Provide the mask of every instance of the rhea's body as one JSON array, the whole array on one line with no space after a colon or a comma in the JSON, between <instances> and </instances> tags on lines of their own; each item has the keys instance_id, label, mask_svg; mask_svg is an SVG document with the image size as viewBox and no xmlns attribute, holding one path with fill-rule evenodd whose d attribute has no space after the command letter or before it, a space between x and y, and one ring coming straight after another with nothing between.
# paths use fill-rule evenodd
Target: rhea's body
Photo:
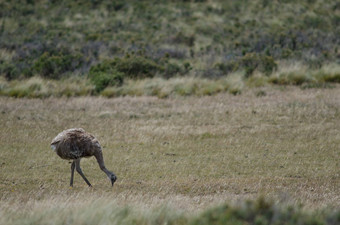
<instances>
[{"instance_id":1,"label":"rhea's body","mask_svg":"<svg viewBox=\"0 0 340 225\"><path fill-rule=\"evenodd\" d=\"M56 151L57 155L64 159L69 160L73 160L78 159L84 157L89 157L94 156L96 152L102 151L101 147L97 139L92 135L86 132L81 128L73 128L71 129L65 130L57 135L51 142L51 148Z\"/></svg>"},{"instance_id":2,"label":"rhea's body","mask_svg":"<svg viewBox=\"0 0 340 225\"><path fill-rule=\"evenodd\" d=\"M69 160L73 160L71 167L71 177L70 186L73 186L73 180L74 168L80 174L88 185L91 186L91 185L83 173L80 167L80 159L84 157L89 157L93 156L96 158L101 170L106 173L112 184L112 187L117 178L114 174L106 169L103 158L102 151L101 147L97 139L92 135L88 133L82 128L73 128L71 129L65 130L57 135L51 142L51 148L55 151L57 155L63 159Z\"/></svg>"}]
</instances>

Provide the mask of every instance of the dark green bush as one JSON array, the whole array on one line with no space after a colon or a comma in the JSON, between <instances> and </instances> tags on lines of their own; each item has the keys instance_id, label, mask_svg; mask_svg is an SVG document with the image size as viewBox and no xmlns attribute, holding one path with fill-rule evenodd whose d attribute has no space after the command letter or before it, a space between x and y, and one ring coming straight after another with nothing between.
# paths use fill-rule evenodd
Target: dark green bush
<instances>
[{"instance_id":1,"label":"dark green bush","mask_svg":"<svg viewBox=\"0 0 340 225\"><path fill-rule=\"evenodd\" d=\"M108 60L104 60L104 61L98 64L91 67L89 72L90 78L92 74L103 72L101 73L110 73L111 71L115 71L114 66L112 62L113 61Z\"/></svg>"},{"instance_id":2,"label":"dark green bush","mask_svg":"<svg viewBox=\"0 0 340 225\"><path fill-rule=\"evenodd\" d=\"M191 63L186 62L181 65L178 64L173 62L165 62L164 65L165 69L164 73L161 73L161 75L165 78L169 78L173 77L177 75L186 75L192 68L190 64Z\"/></svg>"},{"instance_id":3,"label":"dark green bush","mask_svg":"<svg viewBox=\"0 0 340 225\"><path fill-rule=\"evenodd\" d=\"M239 69L239 63L235 61L228 61L230 62L220 63L216 63L214 66L214 68L218 69L224 73L224 74L228 74L229 73L234 72Z\"/></svg>"},{"instance_id":4,"label":"dark green bush","mask_svg":"<svg viewBox=\"0 0 340 225\"><path fill-rule=\"evenodd\" d=\"M309 27L323 29L327 28L328 25L323 18L324 17L318 16L311 16L307 15L306 17L305 15L304 22L307 27Z\"/></svg>"},{"instance_id":5,"label":"dark green bush","mask_svg":"<svg viewBox=\"0 0 340 225\"><path fill-rule=\"evenodd\" d=\"M104 61L104 62L91 67L89 74L89 77L91 81L95 86L95 91L98 93L105 89L106 87L111 86L119 86L123 84L124 79L124 75L123 73L116 70L110 61Z\"/></svg>"},{"instance_id":6,"label":"dark green bush","mask_svg":"<svg viewBox=\"0 0 340 225\"><path fill-rule=\"evenodd\" d=\"M195 36L193 35L185 35L181 32L178 33L174 36L172 40L174 43L183 44L184 44L190 47L194 46L195 38Z\"/></svg>"},{"instance_id":7,"label":"dark green bush","mask_svg":"<svg viewBox=\"0 0 340 225\"><path fill-rule=\"evenodd\" d=\"M133 55L132 56L128 56L121 58L116 58L110 63L116 70L125 74L125 77L134 78L144 78L149 77L149 78L153 77L157 74L155 73L160 73L164 72L164 67L163 67L159 65L154 61L143 56Z\"/></svg>"},{"instance_id":8,"label":"dark green bush","mask_svg":"<svg viewBox=\"0 0 340 225\"><path fill-rule=\"evenodd\" d=\"M178 65L174 63L168 63L166 66L165 70L165 74L164 74L166 78L169 78L175 75L183 72L183 69Z\"/></svg>"},{"instance_id":9,"label":"dark green bush","mask_svg":"<svg viewBox=\"0 0 340 225\"><path fill-rule=\"evenodd\" d=\"M328 215L309 214L303 211L297 207L288 207L286 208L275 205L260 198L260 199L256 201L246 202L242 205L238 207L230 207L227 205L221 206L207 211L200 215L197 219L193 221L192 225L204 225L208 224L212 225L239 224L257 224L255 225L270 224L284 225L293 224L337 224L339 221L339 214L333 213L335 214L328 213Z\"/></svg>"},{"instance_id":10,"label":"dark green bush","mask_svg":"<svg viewBox=\"0 0 340 225\"><path fill-rule=\"evenodd\" d=\"M273 58L273 57L265 55L262 55L254 53L248 53L244 55L244 56L237 60L232 60L232 61L216 63L213 67L221 71L225 74L231 73L236 71L240 69L244 69L245 71L245 75L247 78L251 76L255 70L257 70L263 73L268 76L269 75L277 68L277 64Z\"/></svg>"},{"instance_id":11,"label":"dark green bush","mask_svg":"<svg viewBox=\"0 0 340 225\"><path fill-rule=\"evenodd\" d=\"M249 53L242 57L240 61L242 66L245 70L246 74L245 75L246 77L250 77L256 69L263 73L267 75L269 75L277 68L277 64L273 58L274 57L264 55L260 55L253 53Z\"/></svg>"},{"instance_id":12,"label":"dark green bush","mask_svg":"<svg viewBox=\"0 0 340 225\"><path fill-rule=\"evenodd\" d=\"M95 85L95 91L98 93L105 89L106 87L111 86L120 86L123 82L123 74L117 71L111 71L111 73L100 72L90 73L90 78L91 82Z\"/></svg>"},{"instance_id":13,"label":"dark green bush","mask_svg":"<svg viewBox=\"0 0 340 225\"><path fill-rule=\"evenodd\" d=\"M0 62L0 75L4 75L4 77L8 80L10 80L18 78L20 76L20 72L17 68L16 65L6 62Z\"/></svg>"},{"instance_id":14,"label":"dark green bush","mask_svg":"<svg viewBox=\"0 0 340 225\"><path fill-rule=\"evenodd\" d=\"M33 66L33 71L44 77L48 78L57 79L61 78L64 73L72 71L80 67L82 62L80 53L76 55L68 54L62 54L64 53L56 54L51 54L47 52L45 52L36 60Z\"/></svg>"},{"instance_id":15,"label":"dark green bush","mask_svg":"<svg viewBox=\"0 0 340 225\"><path fill-rule=\"evenodd\" d=\"M122 58L115 58L112 60L106 60L99 64L90 68L90 73L97 72L110 72L111 70L116 71L122 73L124 78L150 78L154 77L158 73L162 73L165 71L164 67L159 65L154 61L143 56L133 55L128 55ZM173 70L169 72L174 72Z\"/></svg>"}]
</instances>

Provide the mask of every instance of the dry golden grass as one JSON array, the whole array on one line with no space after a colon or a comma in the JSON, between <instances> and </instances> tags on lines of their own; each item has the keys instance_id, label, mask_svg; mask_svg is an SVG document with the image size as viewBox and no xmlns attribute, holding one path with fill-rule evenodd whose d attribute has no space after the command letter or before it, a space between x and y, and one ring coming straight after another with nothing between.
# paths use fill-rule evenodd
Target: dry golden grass
<instances>
[{"instance_id":1,"label":"dry golden grass","mask_svg":"<svg viewBox=\"0 0 340 225\"><path fill-rule=\"evenodd\" d=\"M136 208L151 208L166 204L186 212L196 212L218 203L227 202L235 203L244 199L255 199L261 195L272 199L277 203L298 205L302 204L307 208L340 207L340 131L340 89L338 85L332 89L311 89L303 90L293 87L267 87L245 91L242 95L221 94L203 97L182 97L163 99L152 97L128 97L109 99L99 97L27 99L0 98L0 200L0 215L8 215L1 222L8 221L8 216L15 215L19 210L25 216L57 207L62 211L80 205L84 208L88 205L123 206L132 206ZM107 168L115 172L119 179L113 189L93 158L81 160L82 169L94 187L90 190L79 175L75 175L74 189L69 189L70 165L67 161L60 159L49 147L50 142L58 132L70 127L81 127L93 134L98 138L104 149L104 158Z\"/></svg>"},{"instance_id":2,"label":"dry golden grass","mask_svg":"<svg viewBox=\"0 0 340 225\"><path fill-rule=\"evenodd\" d=\"M193 76L175 77L168 79L159 77L140 79L125 79L121 86L109 86L99 93L95 91L96 88L86 76L73 76L59 80L43 79L37 76L26 79L8 81L4 77L0 77L0 96L4 96L20 98L46 98L53 97L100 96L108 97L137 96L155 96L159 98L172 98L182 96L209 96L223 93L240 94L245 90L249 88L270 86L274 84L283 85L294 85L299 86L303 89L314 88L334 88L340 81L340 66L336 64L325 65L319 69L312 70L301 64L293 62L280 63L280 67L269 76L257 71L250 78L245 78L244 71L237 71L222 77L214 79L209 79Z\"/></svg>"}]
</instances>

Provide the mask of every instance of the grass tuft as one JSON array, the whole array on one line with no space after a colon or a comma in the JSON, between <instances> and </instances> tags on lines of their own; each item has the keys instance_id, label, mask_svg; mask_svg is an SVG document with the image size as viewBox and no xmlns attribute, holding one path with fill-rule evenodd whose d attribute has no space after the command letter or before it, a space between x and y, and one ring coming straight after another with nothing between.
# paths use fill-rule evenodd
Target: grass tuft
<instances>
[{"instance_id":1,"label":"grass tuft","mask_svg":"<svg viewBox=\"0 0 340 225\"><path fill-rule=\"evenodd\" d=\"M62 80L53 80L43 79L39 77L33 77L28 79L22 80L15 80L11 81L1 80L0 83L0 94L6 96L18 98L26 97L27 98L44 98L52 96L57 97L61 97L84 96L91 95L94 91L94 87L88 83L89 82L85 79L74 77Z\"/></svg>"}]
</instances>

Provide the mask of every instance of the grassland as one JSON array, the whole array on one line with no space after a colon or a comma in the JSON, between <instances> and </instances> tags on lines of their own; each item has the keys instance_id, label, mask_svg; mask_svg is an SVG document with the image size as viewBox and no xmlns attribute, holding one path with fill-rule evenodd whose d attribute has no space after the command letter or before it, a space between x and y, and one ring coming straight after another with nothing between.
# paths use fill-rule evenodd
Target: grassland
<instances>
[{"instance_id":1,"label":"grassland","mask_svg":"<svg viewBox=\"0 0 340 225\"><path fill-rule=\"evenodd\" d=\"M271 86L245 90L242 95L220 94L202 97L172 97L165 99L154 97L122 97L111 99L95 97L30 99L0 98L0 194L0 224L7 224L189 224L202 224L217 215L205 209L222 204L226 204L243 209L243 215L260 205L271 212L280 211L282 216L294 211L302 205L303 214L297 213L294 218L304 218L311 214L318 223L336 224L339 220L340 184L339 128L340 124L340 88L312 89L302 89L295 87ZM117 174L118 180L113 189L94 159L82 159L82 169L94 186L90 190L80 176L76 173L74 188L69 190L70 164L51 151L49 143L58 132L71 127L81 127L93 133L100 141L104 149L104 156L107 167ZM260 196L272 201L272 205L261 204L246 206L244 199L255 200ZM266 212L263 217L255 219L260 224L265 224ZM223 206L215 212L228 212L234 215ZM287 205L293 206L294 210L284 209Z\"/></svg>"}]
</instances>

